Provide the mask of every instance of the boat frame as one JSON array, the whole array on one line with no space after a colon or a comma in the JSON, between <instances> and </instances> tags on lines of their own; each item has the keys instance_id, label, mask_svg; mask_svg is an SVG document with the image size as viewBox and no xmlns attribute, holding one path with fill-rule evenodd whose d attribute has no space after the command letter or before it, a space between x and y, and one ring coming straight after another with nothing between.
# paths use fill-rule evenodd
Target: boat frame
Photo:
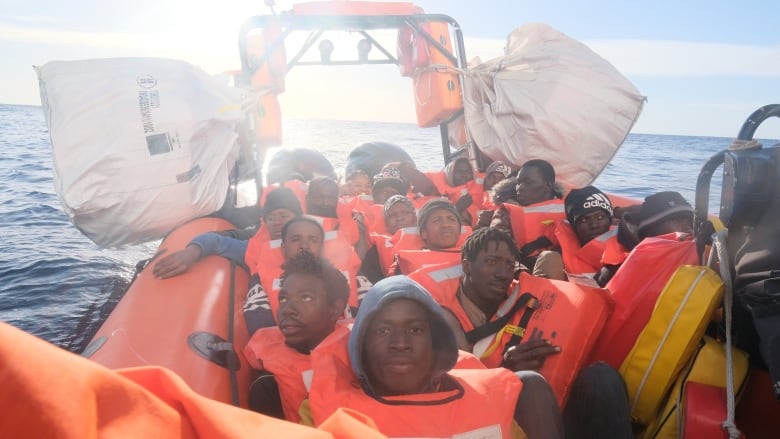
<instances>
[{"instance_id":1,"label":"boat frame","mask_svg":"<svg viewBox=\"0 0 780 439\"><path fill-rule=\"evenodd\" d=\"M284 46L287 37L292 33L298 31L310 32L310 36L286 64L286 73L298 66L331 66L399 64L398 58L371 35L369 31L412 29L458 68L463 70L467 69L466 53L462 29L456 19L444 14L364 15L347 15L343 12L328 14L297 14L293 11L275 15L260 15L246 19L241 26L238 41L241 69L240 85L247 86L252 75L262 66L269 63L275 52ZM302 61L303 58L321 38L326 31L342 31L360 34L384 55L384 59L375 59ZM449 123L463 115L464 111L462 108L439 124L442 152L445 165L462 153L467 152L480 171L490 162L469 138L464 148L453 153L450 149L449 131ZM254 65L250 61L248 46L248 37L251 32L273 24L281 25L281 32ZM421 24L427 22L447 23L452 29L451 36L455 53L451 52L436 40ZM461 75L460 87L463 94L464 82Z\"/></svg>"}]
</instances>

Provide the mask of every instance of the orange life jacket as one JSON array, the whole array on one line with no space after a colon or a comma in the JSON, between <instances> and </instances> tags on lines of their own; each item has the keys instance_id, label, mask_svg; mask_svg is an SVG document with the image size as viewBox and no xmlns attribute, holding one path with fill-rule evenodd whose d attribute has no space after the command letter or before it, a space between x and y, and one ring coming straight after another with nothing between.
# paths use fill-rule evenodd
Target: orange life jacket
<instances>
[{"instance_id":1,"label":"orange life jacket","mask_svg":"<svg viewBox=\"0 0 780 439\"><path fill-rule=\"evenodd\" d=\"M340 202L337 206L337 217L335 218L312 215L306 215L318 222L326 233L332 231L338 231L341 239L345 240L352 245L358 242L360 236L356 221L352 218L352 210L349 204L344 202Z\"/></svg>"},{"instance_id":2,"label":"orange life jacket","mask_svg":"<svg viewBox=\"0 0 780 439\"><path fill-rule=\"evenodd\" d=\"M394 275L397 267L401 273L408 274L418 269L424 265L428 265L460 259L460 250L466 240L471 233L471 228L467 226L461 226L461 233L458 241L451 251L435 251L435 254L428 250L424 250L425 243L420 236L418 227L409 227L398 230L389 243L386 242L384 247L377 246L378 252L382 252L391 253L393 261L387 274ZM399 259L398 255L403 252L403 260ZM426 260L426 257L433 258Z\"/></svg>"},{"instance_id":3,"label":"orange life jacket","mask_svg":"<svg viewBox=\"0 0 780 439\"><path fill-rule=\"evenodd\" d=\"M506 315L511 315L506 325L495 333L478 340L468 340L474 344L473 351L490 368L500 367L506 347L520 341L515 335L526 341L537 338L549 339L555 345L561 346L561 352L547 358L540 372L551 385L560 406L564 405L572 382L581 368L586 364L589 353L608 317L612 304L607 292L602 289L585 287L574 283L546 279L522 273L520 279L510 286L507 299L500 305L495 316L490 317L492 322ZM460 265L441 265L421 269L409 276L427 289L438 303L452 312L467 334L475 328L456 295L463 272Z\"/></svg>"},{"instance_id":4,"label":"orange life jacket","mask_svg":"<svg viewBox=\"0 0 780 439\"><path fill-rule=\"evenodd\" d=\"M455 113L463 108L463 99L460 84L460 78L459 74L448 69L418 68L416 67L445 66L455 67L450 58L440 51L437 46L444 48L446 53L455 53L452 40L449 33L449 23L443 22L430 21L417 23L419 27L423 28L431 40L437 42L436 46L422 37L413 38L409 44L399 39L399 49L405 45L417 49L399 50L399 64L408 66L401 71L407 74L411 73L415 99L415 105L418 127L429 127L436 126L450 119ZM409 28L405 27L399 30L399 38L404 30ZM412 62L405 61L410 57Z\"/></svg>"},{"instance_id":5,"label":"orange life jacket","mask_svg":"<svg viewBox=\"0 0 780 439\"><path fill-rule=\"evenodd\" d=\"M606 244L610 239L617 236L617 229L614 228L592 239L583 246L580 245L579 239L575 231L568 221L562 220L555 223L554 234L557 242L560 247L565 269L567 273L576 274L584 274L597 273L602 267L601 261L605 250Z\"/></svg>"},{"instance_id":6,"label":"orange life jacket","mask_svg":"<svg viewBox=\"0 0 780 439\"><path fill-rule=\"evenodd\" d=\"M269 306L274 319L276 321L276 312L278 308L278 297L281 287L281 276L283 272L282 266L283 262L282 263L276 264L259 264L257 267L257 272L259 276L261 286L267 297Z\"/></svg>"},{"instance_id":7,"label":"orange life jacket","mask_svg":"<svg viewBox=\"0 0 780 439\"><path fill-rule=\"evenodd\" d=\"M91 360L69 352L4 323L0 322L0 384L3 388L0 398L4 413L0 429L3 437L52 437L64 439L79 439L87 437L129 437L224 438L271 437L324 439L329 438L366 438L366 432L360 418L350 411L338 410L332 418L322 423L322 431L256 413L211 399L196 392L179 376L164 367L147 366L124 369L109 369Z\"/></svg>"},{"instance_id":8,"label":"orange life jacket","mask_svg":"<svg viewBox=\"0 0 780 439\"><path fill-rule=\"evenodd\" d=\"M467 210L472 218L472 224L468 224L471 228L476 224L478 211L481 207L481 201L483 197L484 191L482 180L473 179L462 185L456 186L450 186L446 180L446 176L444 171L433 172L425 173L432 181L441 195L447 198L451 203L456 204L461 197L468 195L472 195L472 203Z\"/></svg>"},{"instance_id":9,"label":"orange life jacket","mask_svg":"<svg viewBox=\"0 0 780 439\"><path fill-rule=\"evenodd\" d=\"M384 398L384 402L367 395L358 384L350 363L346 343L333 343L328 346L318 347L311 355L312 366L315 371L309 396L310 406L315 425L319 425L340 407L346 407L358 411L374 420L380 432L390 437L454 437L480 431L480 437L498 437L509 438L514 420L514 411L523 383L511 372L503 368L491 369L453 369L447 373L462 389L447 391Z\"/></svg>"},{"instance_id":10,"label":"orange life jacket","mask_svg":"<svg viewBox=\"0 0 780 439\"><path fill-rule=\"evenodd\" d=\"M252 115L254 121L255 143L261 151L270 146L282 145L282 124L281 111L277 97L278 93L283 92L285 87L286 61L286 55L284 44L277 44L279 40L283 41L282 28L279 20L273 20L258 32L246 35L247 63L256 69L251 76L250 83L253 90L258 92L259 96ZM267 61L260 64L261 59Z\"/></svg>"},{"instance_id":11,"label":"orange life jacket","mask_svg":"<svg viewBox=\"0 0 780 439\"><path fill-rule=\"evenodd\" d=\"M266 225L263 223L255 234L248 240L244 258L245 264L250 270L251 274L256 274L255 268L259 260L262 260L262 253L267 244L270 240L270 236Z\"/></svg>"},{"instance_id":12,"label":"orange life jacket","mask_svg":"<svg viewBox=\"0 0 780 439\"><path fill-rule=\"evenodd\" d=\"M609 238L605 244L604 252L602 257L601 264L602 266L609 265L620 265L625 261L629 254L629 250L624 247L619 241L616 233L615 235Z\"/></svg>"},{"instance_id":13,"label":"orange life jacket","mask_svg":"<svg viewBox=\"0 0 780 439\"><path fill-rule=\"evenodd\" d=\"M259 274L262 269L269 265L276 266L281 266L284 261L284 257L281 246L281 239L271 240L264 225L260 229L248 242L244 258L246 263L250 270L251 274Z\"/></svg>"},{"instance_id":14,"label":"orange life jacket","mask_svg":"<svg viewBox=\"0 0 780 439\"><path fill-rule=\"evenodd\" d=\"M557 221L565 219L565 213L563 201L559 199L554 199L527 206L521 206L505 203L503 206L509 214L513 236L519 248L547 234L553 230L551 226Z\"/></svg>"},{"instance_id":15,"label":"orange life jacket","mask_svg":"<svg viewBox=\"0 0 780 439\"><path fill-rule=\"evenodd\" d=\"M646 238L637 245L606 286L615 302L614 310L597 341L591 355L591 361L605 361L616 369L620 367L633 346L640 333L649 320L658 298L673 273L682 265L698 265L699 261L694 240L685 239L683 234L669 234L657 237Z\"/></svg>"},{"instance_id":16,"label":"orange life jacket","mask_svg":"<svg viewBox=\"0 0 780 439\"><path fill-rule=\"evenodd\" d=\"M339 269L348 281L350 288L350 294L348 304L352 310L357 309L359 303L357 278L356 277L361 265L361 260L348 240L339 230L326 231L323 245L322 256L330 262L335 268ZM268 298L269 303L275 319L278 306L278 297L281 287L282 265L284 261L283 256L280 263L272 263L264 261L257 265L257 271L262 286Z\"/></svg>"},{"instance_id":17,"label":"orange life jacket","mask_svg":"<svg viewBox=\"0 0 780 439\"><path fill-rule=\"evenodd\" d=\"M362 211L363 208L376 204L373 198L370 194L364 194L350 197L344 196L340 197L350 205L352 209L358 211Z\"/></svg>"},{"instance_id":18,"label":"orange life jacket","mask_svg":"<svg viewBox=\"0 0 780 439\"><path fill-rule=\"evenodd\" d=\"M257 330L244 349L244 354L251 366L256 369L273 373L279 387L283 411L287 420L298 423L300 419L299 410L301 403L306 399L311 383L312 372L310 355L304 354L286 345L284 337L278 327L268 327ZM348 337L349 329L341 325L336 325L333 332L325 339Z\"/></svg>"},{"instance_id":19,"label":"orange life jacket","mask_svg":"<svg viewBox=\"0 0 780 439\"><path fill-rule=\"evenodd\" d=\"M347 279L350 287L350 294L348 302L349 307L356 310L362 297L358 297L357 275L362 262L349 239L340 231L330 231L325 233L325 239L323 243L323 257L329 261L335 267L340 270Z\"/></svg>"},{"instance_id":20,"label":"orange life jacket","mask_svg":"<svg viewBox=\"0 0 780 439\"><path fill-rule=\"evenodd\" d=\"M431 250L400 250L396 252L396 260L401 273L408 275L422 268L430 266L445 264L459 264L461 260L461 246L456 245L454 248L439 251Z\"/></svg>"},{"instance_id":21,"label":"orange life jacket","mask_svg":"<svg viewBox=\"0 0 780 439\"><path fill-rule=\"evenodd\" d=\"M428 202L434 199L440 199L441 197L437 195L424 195L420 194L408 193L407 198L412 201L412 203L416 210L418 211Z\"/></svg>"},{"instance_id":22,"label":"orange life jacket","mask_svg":"<svg viewBox=\"0 0 780 439\"><path fill-rule=\"evenodd\" d=\"M369 235L373 233L384 234L388 234L384 217L384 205L374 204L364 208L362 212L367 230Z\"/></svg>"},{"instance_id":23,"label":"orange life jacket","mask_svg":"<svg viewBox=\"0 0 780 439\"><path fill-rule=\"evenodd\" d=\"M376 248L379 262L382 273L387 274L394 261L395 255L395 247L393 243L395 238L400 236L401 231L399 229L392 237L385 234L373 233L370 236L371 241Z\"/></svg>"}]
</instances>

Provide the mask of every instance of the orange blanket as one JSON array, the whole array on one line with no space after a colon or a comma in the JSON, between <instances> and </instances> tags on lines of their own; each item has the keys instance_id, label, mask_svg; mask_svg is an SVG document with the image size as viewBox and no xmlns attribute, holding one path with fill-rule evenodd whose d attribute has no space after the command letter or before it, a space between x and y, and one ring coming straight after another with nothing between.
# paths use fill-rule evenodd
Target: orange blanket
<instances>
[{"instance_id":1,"label":"orange blanket","mask_svg":"<svg viewBox=\"0 0 780 439\"><path fill-rule=\"evenodd\" d=\"M4 412L0 420L0 437L48 437L65 438L116 437L237 438L260 437L329 438L349 438L366 437L367 432L377 438L384 436L370 428L371 421L353 412L343 410L335 414L333 421L322 425L327 431L306 427L221 403L196 394L181 378L165 368L152 366L119 370L110 370L89 360L68 352L0 321L0 405Z\"/></svg>"}]
</instances>

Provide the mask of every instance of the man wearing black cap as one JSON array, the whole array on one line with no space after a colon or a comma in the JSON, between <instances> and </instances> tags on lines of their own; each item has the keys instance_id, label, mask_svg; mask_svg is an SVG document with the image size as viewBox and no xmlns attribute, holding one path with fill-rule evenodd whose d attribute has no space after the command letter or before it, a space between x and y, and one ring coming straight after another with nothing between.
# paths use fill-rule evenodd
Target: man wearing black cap
<instances>
[{"instance_id":1,"label":"man wearing black cap","mask_svg":"<svg viewBox=\"0 0 780 439\"><path fill-rule=\"evenodd\" d=\"M677 192L671 191L666 191L647 196L640 209L640 221L638 229L638 233L640 240L646 237L657 236L669 233L678 232L691 234L693 230L693 209L689 203Z\"/></svg>"},{"instance_id":2,"label":"man wearing black cap","mask_svg":"<svg viewBox=\"0 0 780 439\"><path fill-rule=\"evenodd\" d=\"M664 191L646 197L642 205L624 213L619 224L615 238L618 242L618 247L627 255L643 238L658 236L676 232L692 234L693 230L693 207L676 191ZM619 268L626 256L624 256L611 263L607 261L607 254L605 254L604 266L596 277L599 285L606 285Z\"/></svg>"},{"instance_id":3,"label":"man wearing black cap","mask_svg":"<svg viewBox=\"0 0 780 439\"><path fill-rule=\"evenodd\" d=\"M534 275L553 279L566 280L567 274L587 274L600 272L601 266L601 261L606 242L616 234L609 231L612 221L613 207L608 197L600 190L592 186L588 186L584 188L571 190L563 202L567 220L556 222L554 236L559 251L543 251L539 256L534 267Z\"/></svg>"},{"instance_id":4,"label":"man wearing black cap","mask_svg":"<svg viewBox=\"0 0 780 439\"><path fill-rule=\"evenodd\" d=\"M580 245L584 245L593 239L609 230L612 221L613 209L611 202L607 196L598 189L592 186L588 186L581 189L572 189L564 201L564 207L569 225L574 229L579 240Z\"/></svg>"}]
</instances>

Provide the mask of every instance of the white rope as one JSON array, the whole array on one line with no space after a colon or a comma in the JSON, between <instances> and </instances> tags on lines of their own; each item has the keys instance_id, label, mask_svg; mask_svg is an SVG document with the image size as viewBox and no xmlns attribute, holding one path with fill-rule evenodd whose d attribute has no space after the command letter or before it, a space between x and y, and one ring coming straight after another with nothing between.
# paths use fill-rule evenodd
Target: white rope
<instances>
[{"instance_id":1,"label":"white rope","mask_svg":"<svg viewBox=\"0 0 780 439\"><path fill-rule=\"evenodd\" d=\"M716 250L720 266L720 274L725 286L724 305L726 340L726 380L727 402L727 419L723 421L722 428L728 435L730 439L737 439L741 437L741 433L735 423L735 400L733 360L731 331L732 321L733 288L727 249L725 244L728 232L727 229L723 231L713 234L713 246Z\"/></svg>"}]
</instances>

